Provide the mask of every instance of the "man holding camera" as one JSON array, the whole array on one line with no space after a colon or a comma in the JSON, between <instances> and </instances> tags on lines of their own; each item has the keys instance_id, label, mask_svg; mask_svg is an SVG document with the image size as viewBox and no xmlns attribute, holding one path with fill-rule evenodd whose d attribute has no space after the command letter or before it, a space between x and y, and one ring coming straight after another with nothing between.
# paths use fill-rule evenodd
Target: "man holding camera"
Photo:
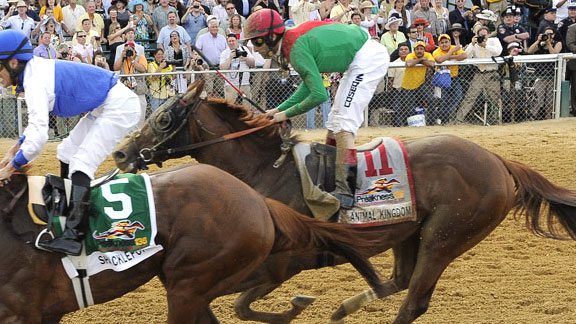
<instances>
[{"instance_id":1,"label":"man holding camera","mask_svg":"<svg viewBox=\"0 0 576 324\"><path fill-rule=\"evenodd\" d=\"M243 46L239 46L237 36L232 33L227 36L228 49L227 47L220 55L220 70L236 70L240 71L247 70L255 66L255 61L253 55ZM251 97L250 78L250 72L230 72L225 74L227 79L242 91L246 96ZM239 94L236 90L225 81L224 88L224 95L227 100L236 101Z\"/></svg>"},{"instance_id":2,"label":"man holding camera","mask_svg":"<svg viewBox=\"0 0 576 324\"><path fill-rule=\"evenodd\" d=\"M498 68L498 64L477 64L474 76L468 88L469 89L463 101L461 108L456 112L455 123L463 123L468 113L472 108L477 98L481 93L491 101L494 106L499 105L499 78L497 72ZM498 56L502 51L501 43L495 38L490 38L487 26L483 26L477 31L478 35L473 37L471 43L467 46L465 51L469 59L489 59L494 56Z\"/></svg>"}]
</instances>

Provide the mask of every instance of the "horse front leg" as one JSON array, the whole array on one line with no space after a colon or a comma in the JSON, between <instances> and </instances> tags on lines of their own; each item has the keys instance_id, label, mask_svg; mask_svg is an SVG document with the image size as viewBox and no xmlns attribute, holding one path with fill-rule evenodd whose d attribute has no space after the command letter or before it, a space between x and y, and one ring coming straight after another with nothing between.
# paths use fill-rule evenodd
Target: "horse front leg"
<instances>
[{"instance_id":1,"label":"horse front leg","mask_svg":"<svg viewBox=\"0 0 576 324\"><path fill-rule=\"evenodd\" d=\"M289 323L313 302L314 302L316 298L312 296L307 296L299 295L291 299L292 308L291 309L281 313L275 313L254 311L249 307L252 303L276 289L281 284L270 283L251 288L240 294L235 301L235 310L238 317L242 320L248 320L274 324L285 324Z\"/></svg>"}]
</instances>

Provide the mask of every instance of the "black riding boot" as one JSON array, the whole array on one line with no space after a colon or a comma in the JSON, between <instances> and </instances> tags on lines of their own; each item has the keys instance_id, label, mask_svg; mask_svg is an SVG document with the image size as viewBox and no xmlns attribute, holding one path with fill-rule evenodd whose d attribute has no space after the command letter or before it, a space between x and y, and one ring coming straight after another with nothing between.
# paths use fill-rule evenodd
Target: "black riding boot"
<instances>
[{"instance_id":1,"label":"black riding boot","mask_svg":"<svg viewBox=\"0 0 576 324\"><path fill-rule=\"evenodd\" d=\"M56 252L62 252L71 255L77 256L81 254L82 246L82 239L84 238L84 234L81 229L82 229L85 217L89 211L90 207L90 196L89 177L87 186L85 182L81 185L74 184L76 172L73 176L72 193L69 210L71 210L66 220L65 229L62 236L58 238L49 241L39 242L39 245L44 249Z\"/></svg>"},{"instance_id":2,"label":"black riding boot","mask_svg":"<svg viewBox=\"0 0 576 324\"><path fill-rule=\"evenodd\" d=\"M354 195L356 187L357 168L356 155L356 149L349 149L346 154L350 157L345 159L344 163L335 165L335 189L331 194L340 201L340 207L344 209L351 209L354 204Z\"/></svg>"}]
</instances>

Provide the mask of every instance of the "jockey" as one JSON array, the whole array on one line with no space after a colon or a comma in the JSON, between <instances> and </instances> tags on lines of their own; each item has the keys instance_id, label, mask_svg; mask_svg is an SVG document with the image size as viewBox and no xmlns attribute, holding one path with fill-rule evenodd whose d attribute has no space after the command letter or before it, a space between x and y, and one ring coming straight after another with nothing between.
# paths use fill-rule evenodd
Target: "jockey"
<instances>
[{"instance_id":1,"label":"jockey","mask_svg":"<svg viewBox=\"0 0 576 324\"><path fill-rule=\"evenodd\" d=\"M73 255L80 255L82 248L83 228L90 205L90 181L101 162L112 152L114 148L136 125L140 116L140 106L138 96L123 85L112 72L90 65L61 60L52 60L33 57L31 44L25 34L15 30L0 31L0 82L4 88L15 86L17 92L24 91L28 115L28 125L19 140L6 154L0 163L0 180L9 179L13 172L37 158L48 139L49 123L49 113L61 117L69 117L86 114L57 148L57 155L61 165L61 177L72 179L72 191L68 215L63 236L49 241L40 242L40 246L48 250L62 252Z\"/></svg>"},{"instance_id":2,"label":"jockey","mask_svg":"<svg viewBox=\"0 0 576 324\"><path fill-rule=\"evenodd\" d=\"M371 99L377 86L387 73L389 62L389 56L385 47L379 43L370 39L369 35L358 26L316 21L308 21L286 31L279 13L269 9L263 9L255 12L246 19L244 32L246 39L251 39L255 49L266 58L279 55L287 61L301 77L303 82L290 98L274 109L267 112L274 122L281 122L291 117L307 112L328 99L320 72L338 72L343 73L326 125L329 131L327 135L326 144L337 146L336 164L336 188L332 195L339 199L343 209L353 207L357 165L356 153L354 142L358 129L363 121L364 111Z\"/></svg>"}]
</instances>

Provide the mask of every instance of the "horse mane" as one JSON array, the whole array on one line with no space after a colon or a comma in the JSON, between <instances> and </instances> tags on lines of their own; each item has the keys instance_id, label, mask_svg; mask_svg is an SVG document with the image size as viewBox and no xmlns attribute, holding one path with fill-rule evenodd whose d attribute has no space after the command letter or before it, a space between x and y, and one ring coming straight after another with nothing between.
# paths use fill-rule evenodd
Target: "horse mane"
<instances>
[{"instance_id":1,"label":"horse mane","mask_svg":"<svg viewBox=\"0 0 576 324\"><path fill-rule=\"evenodd\" d=\"M251 110L246 108L245 106L232 103L226 99L210 97L206 99L207 103L217 108L221 112L228 115L232 115L232 118L241 122L250 128L253 128L263 126L270 124L270 120L263 114L256 114ZM260 130L258 133L261 137L268 139L278 139L281 131L281 124L274 124ZM298 136L295 135L290 137L295 143L299 141Z\"/></svg>"}]
</instances>

